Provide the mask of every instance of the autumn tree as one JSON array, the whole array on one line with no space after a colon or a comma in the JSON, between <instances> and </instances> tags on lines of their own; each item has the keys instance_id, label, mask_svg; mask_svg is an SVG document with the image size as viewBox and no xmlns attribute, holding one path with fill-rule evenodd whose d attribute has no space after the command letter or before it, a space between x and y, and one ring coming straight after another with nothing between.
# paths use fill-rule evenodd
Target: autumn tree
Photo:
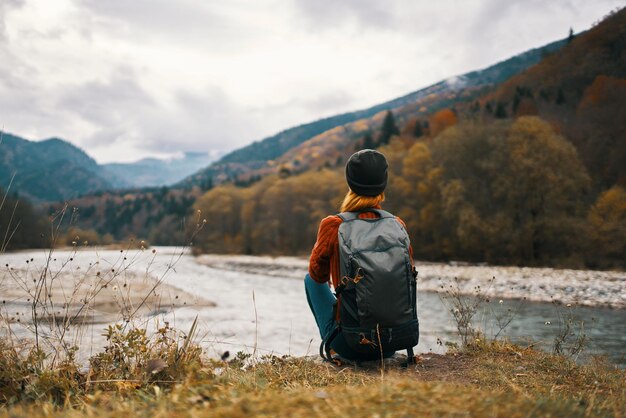
<instances>
[{"instance_id":1,"label":"autumn tree","mask_svg":"<svg viewBox=\"0 0 626 418\"><path fill-rule=\"evenodd\" d=\"M310 251L315 240L318 224L323 217L338 211L338 206L347 189L342 173L336 170L323 169L286 177L268 176L248 188L239 188L232 186L220 186L213 189L198 199L194 208L201 211L207 222L205 229L198 237L196 246L198 251L207 252L230 252L252 254L303 254Z\"/></svg>"},{"instance_id":2,"label":"autumn tree","mask_svg":"<svg viewBox=\"0 0 626 418\"><path fill-rule=\"evenodd\" d=\"M600 195L595 203L591 208L587 217L591 232L589 246L589 255L594 266L615 264L621 267L625 266L626 260L624 256L626 253L626 190L619 186L615 186Z\"/></svg>"},{"instance_id":3,"label":"autumn tree","mask_svg":"<svg viewBox=\"0 0 626 418\"><path fill-rule=\"evenodd\" d=\"M199 198L194 205L194 210L200 210L203 217L207 222L202 232L197 238L195 244L198 250L214 253L242 253L244 248L242 235L241 210L247 196L246 189L238 188L232 185L215 187Z\"/></svg>"},{"instance_id":4,"label":"autumn tree","mask_svg":"<svg viewBox=\"0 0 626 418\"><path fill-rule=\"evenodd\" d=\"M443 131L449 127L456 125L458 122L458 118L456 114L452 109L447 108L441 110L437 112L431 116L429 121L430 133L432 136L436 136Z\"/></svg>"},{"instance_id":5,"label":"autumn tree","mask_svg":"<svg viewBox=\"0 0 626 418\"><path fill-rule=\"evenodd\" d=\"M580 229L579 219L584 208L583 199L589 187L589 179L572 144L554 132L550 125L537 117L523 117L514 122L502 122L489 125L466 125L447 130L433 142L433 161L443 169L441 196L443 213L455 236L453 252L468 259L502 262L534 263L547 261L554 257L566 257L580 245L576 238Z\"/></svg>"},{"instance_id":6,"label":"autumn tree","mask_svg":"<svg viewBox=\"0 0 626 418\"><path fill-rule=\"evenodd\" d=\"M441 198L441 180L442 170L434 164L430 148L427 143L419 142L413 145L404 156L402 171L402 177L398 180L395 192L401 197L403 203L397 213L406 223L413 245L413 250L416 257L430 259L443 259L448 255L449 244L448 240L449 234L442 215Z\"/></svg>"},{"instance_id":7,"label":"autumn tree","mask_svg":"<svg viewBox=\"0 0 626 418\"><path fill-rule=\"evenodd\" d=\"M281 254L303 254L310 251L315 241L319 221L324 217L337 212L340 201L347 189L342 173L336 170L323 169L319 171L311 171L285 179L280 179L263 190L259 198L258 215L258 223L254 235L254 250L260 252Z\"/></svg>"},{"instance_id":8,"label":"autumn tree","mask_svg":"<svg viewBox=\"0 0 626 418\"><path fill-rule=\"evenodd\" d=\"M586 89L577 109L576 118L568 129L573 140L577 146L582 159L593 178L598 192L609 188L616 184L626 187L626 142L624 134L626 130L626 79L622 79L598 75Z\"/></svg>"}]
</instances>

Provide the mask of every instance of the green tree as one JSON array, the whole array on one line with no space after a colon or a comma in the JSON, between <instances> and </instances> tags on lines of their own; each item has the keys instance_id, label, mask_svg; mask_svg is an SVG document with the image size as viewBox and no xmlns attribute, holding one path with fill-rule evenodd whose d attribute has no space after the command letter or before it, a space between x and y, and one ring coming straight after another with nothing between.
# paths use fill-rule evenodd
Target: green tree
<instances>
[{"instance_id":1,"label":"green tree","mask_svg":"<svg viewBox=\"0 0 626 418\"><path fill-rule=\"evenodd\" d=\"M377 145L374 140L371 134L367 133L363 138L362 149L375 149Z\"/></svg>"},{"instance_id":2,"label":"green tree","mask_svg":"<svg viewBox=\"0 0 626 418\"><path fill-rule=\"evenodd\" d=\"M388 144L392 136L399 135L400 131L396 125L395 120L393 113L389 110L386 114L381 127L379 139L379 144Z\"/></svg>"},{"instance_id":3,"label":"green tree","mask_svg":"<svg viewBox=\"0 0 626 418\"><path fill-rule=\"evenodd\" d=\"M506 104L502 102L498 102L497 105L494 115L496 118L501 119L507 118Z\"/></svg>"},{"instance_id":4,"label":"green tree","mask_svg":"<svg viewBox=\"0 0 626 418\"><path fill-rule=\"evenodd\" d=\"M4 190L0 188L0 251L17 249L32 248L40 248L49 245L45 234L50 232L45 220L44 216L35 210L28 200L18 197L14 193L11 197Z\"/></svg>"},{"instance_id":5,"label":"green tree","mask_svg":"<svg viewBox=\"0 0 626 418\"><path fill-rule=\"evenodd\" d=\"M413 131L413 136L417 138L422 137L424 133L423 131L422 124L420 120L417 120L415 123L415 127Z\"/></svg>"}]
</instances>

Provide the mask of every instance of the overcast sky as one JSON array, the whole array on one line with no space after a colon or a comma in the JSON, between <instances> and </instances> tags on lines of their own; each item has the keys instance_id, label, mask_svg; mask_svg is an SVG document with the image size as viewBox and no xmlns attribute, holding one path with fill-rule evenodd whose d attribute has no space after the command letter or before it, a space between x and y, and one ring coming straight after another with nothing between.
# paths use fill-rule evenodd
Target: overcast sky
<instances>
[{"instance_id":1,"label":"overcast sky","mask_svg":"<svg viewBox=\"0 0 626 418\"><path fill-rule=\"evenodd\" d=\"M454 75L485 67L521 52L566 37L570 27L576 32L584 31L614 8L625 5L622 0L263 0L0 0L0 129L34 140L57 136L80 146L99 162L133 161L146 156L165 157L187 151L226 152L290 127L343 112L365 108L408 93Z\"/></svg>"}]
</instances>

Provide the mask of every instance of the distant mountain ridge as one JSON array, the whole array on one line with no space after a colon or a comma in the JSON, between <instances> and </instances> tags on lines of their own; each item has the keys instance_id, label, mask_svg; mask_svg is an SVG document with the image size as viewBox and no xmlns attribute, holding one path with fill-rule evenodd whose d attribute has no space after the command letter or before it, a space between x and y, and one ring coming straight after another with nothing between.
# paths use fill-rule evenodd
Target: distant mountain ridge
<instances>
[{"instance_id":1,"label":"distant mountain ridge","mask_svg":"<svg viewBox=\"0 0 626 418\"><path fill-rule=\"evenodd\" d=\"M498 84L536 64L547 55L559 50L567 41L563 39L522 53L481 70L477 70L458 76L452 77L427 87L369 108L330 117L284 130L277 134L231 152L209 166L181 181L177 186L186 187L199 186L203 188L240 175L250 170L254 170L283 155L289 150L322 133L343 125L365 118L371 117L382 111L401 107L416 102L433 94L444 96L448 93L466 89L477 90ZM445 106L446 102L442 101L439 107ZM436 110L437 104L429 110Z\"/></svg>"},{"instance_id":2,"label":"distant mountain ridge","mask_svg":"<svg viewBox=\"0 0 626 418\"><path fill-rule=\"evenodd\" d=\"M196 152L186 152L182 158L174 158L166 160L154 158L145 158L132 163L111 163L103 164L102 167L116 178L121 180L129 187L150 187L167 186L175 183L183 179L192 173L205 167L217 158L206 153Z\"/></svg>"},{"instance_id":3,"label":"distant mountain ridge","mask_svg":"<svg viewBox=\"0 0 626 418\"><path fill-rule=\"evenodd\" d=\"M82 149L60 138L52 138L40 141L31 141L15 135L3 133L0 145L0 187L8 188L10 183L10 192L15 193L35 203L74 199L80 196L108 190L163 186L171 185L210 163L215 158L206 153L186 153L183 158L177 158L169 160L144 159L134 163L120 163L100 165Z\"/></svg>"},{"instance_id":4,"label":"distant mountain ridge","mask_svg":"<svg viewBox=\"0 0 626 418\"><path fill-rule=\"evenodd\" d=\"M58 138L51 138L43 141L35 142L13 135L4 133L0 146L0 184L7 189L12 180L10 191L25 197L34 202L51 201L74 198L80 195L108 189L113 187L112 183L100 173L101 169L96 161L79 148Z\"/></svg>"}]
</instances>

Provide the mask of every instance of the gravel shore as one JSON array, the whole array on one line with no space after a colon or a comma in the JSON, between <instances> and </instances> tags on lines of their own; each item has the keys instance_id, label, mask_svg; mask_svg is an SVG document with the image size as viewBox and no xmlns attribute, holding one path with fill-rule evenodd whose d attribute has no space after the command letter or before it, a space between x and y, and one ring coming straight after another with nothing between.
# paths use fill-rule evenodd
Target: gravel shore
<instances>
[{"instance_id":1,"label":"gravel shore","mask_svg":"<svg viewBox=\"0 0 626 418\"><path fill-rule=\"evenodd\" d=\"M626 308L626 272L616 271L600 271L504 266L470 265L461 263L438 263L416 262L418 273L418 291L441 292L441 286L454 284L456 277L461 294L473 294L476 287L480 286L482 292L492 298L515 299L525 298L531 301L568 303L595 307ZM278 277L285 277L300 279L307 273L308 259L296 257L269 257L230 255L203 255L196 258L199 263L215 268Z\"/></svg>"}]
</instances>

